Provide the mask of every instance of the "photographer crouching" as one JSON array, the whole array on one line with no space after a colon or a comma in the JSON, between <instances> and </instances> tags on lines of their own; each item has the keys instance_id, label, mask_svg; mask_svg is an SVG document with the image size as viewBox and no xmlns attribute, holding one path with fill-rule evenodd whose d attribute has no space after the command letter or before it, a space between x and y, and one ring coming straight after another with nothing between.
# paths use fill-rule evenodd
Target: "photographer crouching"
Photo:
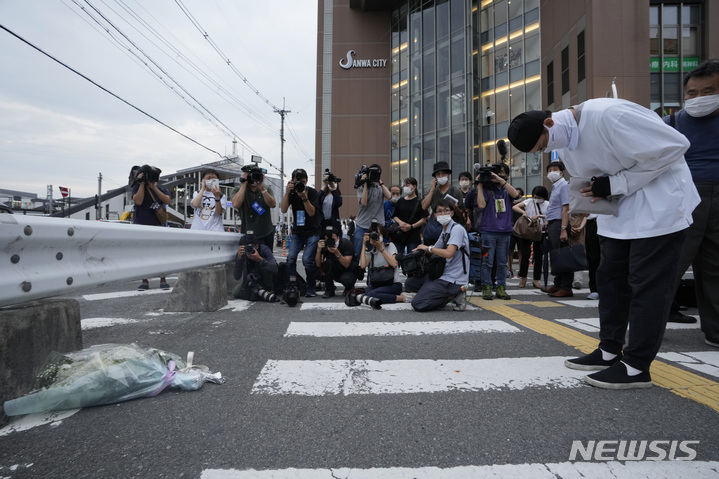
<instances>
[{"instance_id":1,"label":"photographer crouching","mask_svg":"<svg viewBox=\"0 0 719 479\"><path fill-rule=\"evenodd\" d=\"M234 277L240 282L233 290L233 297L251 301L263 300L271 302L278 301L276 296L271 291L275 289L275 280L278 270L278 266L271 249L265 244L256 239L252 231L248 231L240 240L235 262Z\"/></svg>"},{"instance_id":2,"label":"photographer crouching","mask_svg":"<svg viewBox=\"0 0 719 479\"><path fill-rule=\"evenodd\" d=\"M365 246L362 250L360 260L360 268L368 268L368 284L364 295L361 294L349 297L346 302L349 306L358 305L363 302L379 310L382 304L392 304L406 301L402 293L402 286L399 275L396 246L392 243L384 243L385 229L374 220L369 230L364 236L364 242Z\"/></svg>"},{"instance_id":3,"label":"photographer crouching","mask_svg":"<svg viewBox=\"0 0 719 479\"><path fill-rule=\"evenodd\" d=\"M433 246L420 245L413 251L423 251L431 255L427 262L427 274L422 278L412 277L407 279L406 289L412 289L410 281L415 287L421 285L416 294L405 293L405 298L411 299L413 309L420 312L435 310L444 307L448 302L454 301L454 311L464 311L466 307L466 295L463 288L469 281L469 261L468 257L469 241L466 229L461 225L453 221L454 210L452 202L443 199L438 202L434 209L435 220L443 227L439 238Z\"/></svg>"},{"instance_id":4,"label":"photographer crouching","mask_svg":"<svg viewBox=\"0 0 719 479\"><path fill-rule=\"evenodd\" d=\"M325 292L321 298L330 298L335 296L335 288L334 281L341 283L344 287L345 294L354 288L357 278L357 264L353 259L353 244L348 239L340 238L339 232L334 226L328 226L324 229L322 239L319 240L317 250L315 257L315 263L319 272L319 280L325 282Z\"/></svg>"}]
</instances>

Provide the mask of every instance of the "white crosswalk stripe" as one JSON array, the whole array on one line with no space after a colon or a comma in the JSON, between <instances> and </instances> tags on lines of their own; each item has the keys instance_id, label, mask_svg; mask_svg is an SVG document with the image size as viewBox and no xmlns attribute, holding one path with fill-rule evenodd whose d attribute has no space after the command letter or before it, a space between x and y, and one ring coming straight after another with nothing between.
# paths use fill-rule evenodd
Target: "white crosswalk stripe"
<instances>
[{"instance_id":1,"label":"white crosswalk stripe","mask_svg":"<svg viewBox=\"0 0 719 479\"><path fill-rule=\"evenodd\" d=\"M521 330L503 321L487 320L483 321L444 321L422 322L347 322L343 323L333 322L291 322L284 337L303 336L328 337L379 336L426 335L441 334L451 334L499 332L512 333L520 332Z\"/></svg>"}]
</instances>

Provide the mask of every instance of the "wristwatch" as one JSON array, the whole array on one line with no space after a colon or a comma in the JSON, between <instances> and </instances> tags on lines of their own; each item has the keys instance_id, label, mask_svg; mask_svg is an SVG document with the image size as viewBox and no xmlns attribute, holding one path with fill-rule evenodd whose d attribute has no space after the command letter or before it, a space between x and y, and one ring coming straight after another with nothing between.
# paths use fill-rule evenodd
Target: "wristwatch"
<instances>
[{"instance_id":1,"label":"wristwatch","mask_svg":"<svg viewBox=\"0 0 719 479\"><path fill-rule=\"evenodd\" d=\"M301 201L306 202L310 201L309 200L308 198L305 198Z\"/></svg>"},{"instance_id":2,"label":"wristwatch","mask_svg":"<svg viewBox=\"0 0 719 479\"><path fill-rule=\"evenodd\" d=\"M434 248L434 245L432 245L428 247L428 253L431 253L433 248Z\"/></svg>"},{"instance_id":3,"label":"wristwatch","mask_svg":"<svg viewBox=\"0 0 719 479\"><path fill-rule=\"evenodd\" d=\"M563 230L567 230L567 226L561 226L562 231Z\"/></svg>"}]
</instances>

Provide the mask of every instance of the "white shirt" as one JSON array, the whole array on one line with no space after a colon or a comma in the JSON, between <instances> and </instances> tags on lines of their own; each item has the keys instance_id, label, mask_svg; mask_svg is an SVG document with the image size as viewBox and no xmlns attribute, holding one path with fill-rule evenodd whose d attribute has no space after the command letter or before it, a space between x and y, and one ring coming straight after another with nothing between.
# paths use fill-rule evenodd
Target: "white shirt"
<instances>
[{"instance_id":1,"label":"white shirt","mask_svg":"<svg viewBox=\"0 0 719 479\"><path fill-rule=\"evenodd\" d=\"M548 206L548 202L545 200L541 205L534 198L530 198L523 201L525 208L526 213L529 218L539 215L546 215ZM540 217L538 219L541 225L545 224L545 219Z\"/></svg>"},{"instance_id":2,"label":"white shirt","mask_svg":"<svg viewBox=\"0 0 719 479\"><path fill-rule=\"evenodd\" d=\"M693 209L701 202L683 155L690 145L686 137L668 125L654 112L629 101L607 98L587 100L580 105L579 138L576 148L571 151L565 148L557 150L570 175L588 178L609 175L612 195L619 196L619 210L617 216L601 215L597 219L598 234L615 239L634 239L660 236L683 230L691 225Z\"/></svg>"},{"instance_id":3,"label":"white shirt","mask_svg":"<svg viewBox=\"0 0 719 479\"><path fill-rule=\"evenodd\" d=\"M466 253L469 254L469 241L467 232L463 226L453 221L452 220L442 232L434 247L442 249L446 249L448 245L454 245L458 248L454 255L449 259L447 259L445 269L443 274L439 279L455 284L462 285L468 284L469 280L470 258L461 251L463 247Z\"/></svg>"},{"instance_id":4,"label":"white shirt","mask_svg":"<svg viewBox=\"0 0 719 479\"><path fill-rule=\"evenodd\" d=\"M200 208L195 208L194 215L191 227L192 230L224 231L223 224L223 218L221 214L216 214L215 206L216 201L213 193L205 191L202 199ZM223 195L220 200L222 205L224 205L226 201L225 195ZM193 199L200 193L196 191L193 196Z\"/></svg>"}]
</instances>

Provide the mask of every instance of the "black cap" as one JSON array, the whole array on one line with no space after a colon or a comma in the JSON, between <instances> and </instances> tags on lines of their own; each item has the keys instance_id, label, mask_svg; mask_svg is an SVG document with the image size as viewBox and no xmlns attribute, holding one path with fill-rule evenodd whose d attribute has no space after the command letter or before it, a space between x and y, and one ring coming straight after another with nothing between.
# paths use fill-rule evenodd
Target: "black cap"
<instances>
[{"instance_id":1,"label":"black cap","mask_svg":"<svg viewBox=\"0 0 719 479\"><path fill-rule=\"evenodd\" d=\"M508 128L507 134L509 139L513 146L523 152L529 152L534 148L545 129L543 123L545 119L551 116L550 112L536 110L532 110L516 116L512 121Z\"/></svg>"},{"instance_id":2,"label":"black cap","mask_svg":"<svg viewBox=\"0 0 719 479\"><path fill-rule=\"evenodd\" d=\"M442 171L447 171L451 174L452 171L448 163L444 161L439 161L441 162L438 162L433 165L433 169L432 176L434 176L437 172Z\"/></svg>"}]
</instances>

